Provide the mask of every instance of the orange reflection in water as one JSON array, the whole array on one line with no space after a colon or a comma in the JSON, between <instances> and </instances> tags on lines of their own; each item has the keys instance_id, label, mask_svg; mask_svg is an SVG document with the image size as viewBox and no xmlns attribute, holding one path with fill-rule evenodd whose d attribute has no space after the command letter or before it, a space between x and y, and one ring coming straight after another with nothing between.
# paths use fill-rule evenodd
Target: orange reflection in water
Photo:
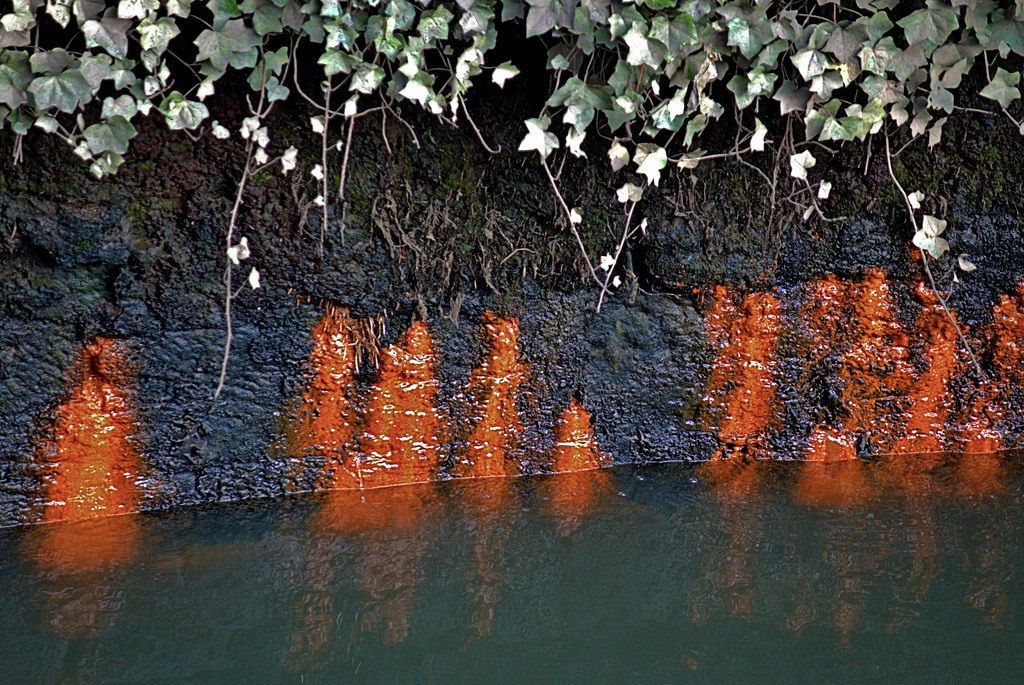
<instances>
[{"instance_id":1,"label":"orange reflection in water","mask_svg":"<svg viewBox=\"0 0 1024 685\"><path fill-rule=\"evenodd\" d=\"M473 553L477 576L468 588L475 600L472 627L477 638L491 635L496 612L499 590L504 581L504 559L506 546L510 537L509 514L516 510L517 499L509 488L509 480L493 478L465 484L460 494L474 538Z\"/></svg>"},{"instance_id":2,"label":"orange reflection in water","mask_svg":"<svg viewBox=\"0 0 1024 685\"><path fill-rule=\"evenodd\" d=\"M337 488L369 488L431 481L436 465L439 422L435 401L438 384L434 377L436 356L428 329L424 322L416 322L408 329L400 343L389 346L382 353L383 359L371 399L367 407L365 428L359 437L361 454L351 456L336 473L333 486Z\"/></svg>"},{"instance_id":3,"label":"orange reflection in water","mask_svg":"<svg viewBox=\"0 0 1024 685\"><path fill-rule=\"evenodd\" d=\"M473 372L465 394L476 401L470 417L475 427L467 439L468 445L466 455L459 468L459 476L474 477L519 475L518 465L508 463L506 451L522 430L516 404L518 389L525 380L528 368L519 361L518 324L515 320L498 318L488 312L482 317L487 338L488 357Z\"/></svg>"},{"instance_id":4,"label":"orange reflection in water","mask_svg":"<svg viewBox=\"0 0 1024 685\"><path fill-rule=\"evenodd\" d=\"M357 537L360 551L357 563L361 586L368 596L361 622L361 630L370 632L382 626L382 640L389 645L401 642L408 634L415 589L422 579L420 564L428 543L422 526L434 496L433 484L415 484L402 487L367 490L333 490L328 493L323 507L308 524L320 540L308 561L306 581L311 590L296 609L301 625L293 637L289 660L293 664L315 662L315 654L330 642L334 621L334 614L329 589L337 562L332 541L340 536Z\"/></svg>"},{"instance_id":5,"label":"orange reflection in water","mask_svg":"<svg viewBox=\"0 0 1024 685\"><path fill-rule=\"evenodd\" d=\"M298 459L311 455L319 455L328 458L335 465L343 460L346 447L354 435L354 411L348 396L356 368L355 344L352 331L353 324L347 309L328 304L326 312L312 333L313 347L309 362L314 374L313 380L301 399L286 435L289 456Z\"/></svg>"},{"instance_id":6,"label":"orange reflection in water","mask_svg":"<svg viewBox=\"0 0 1024 685\"><path fill-rule=\"evenodd\" d=\"M794 493L795 502L809 506L827 508L846 508L864 505L870 500L874 493L865 473L865 466L856 456L852 438L847 434L818 428L812 436Z\"/></svg>"},{"instance_id":7,"label":"orange reflection in water","mask_svg":"<svg viewBox=\"0 0 1024 685\"><path fill-rule=\"evenodd\" d=\"M544 484L548 497L548 505L557 522L559 534L565 536L577 529L586 515L600 499L612 491L609 474L601 469L612 465L612 458L601 451L593 434L589 413L574 397L561 417L556 430L556 444L551 470L558 475L544 479Z\"/></svg>"}]
</instances>

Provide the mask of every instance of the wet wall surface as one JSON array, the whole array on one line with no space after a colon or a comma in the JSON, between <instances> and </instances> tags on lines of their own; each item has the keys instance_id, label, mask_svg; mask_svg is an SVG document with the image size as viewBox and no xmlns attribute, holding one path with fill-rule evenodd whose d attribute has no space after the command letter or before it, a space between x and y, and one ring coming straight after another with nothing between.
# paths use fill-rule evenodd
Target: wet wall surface
<instances>
[{"instance_id":1,"label":"wet wall surface","mask_svg":"<svg viewBox=\"0 0 1024 685\"><path fill-rule=\"evenodd\" d=\"M956 220L948 234L955 253L969 251L979 270L961 274L949 306L985 371L979 378L950 320L923 282L904 215L871 194L882 181L877 168L863 178L857 151L833 164L836 174L847 164L849 218L837 223L758 224L757 193L745 208L709 183L752 183L726 164L658 189L640 208L651 218L648 236L615 267L626 283L595 313L598 292L580 282L545 187L520 164L485 156L460 131L437 131L441 144L396 163L368 138L354 154L355 201L344 228L334 213L319 255L319 225L294 216L300 185L274 177L255 187L242 223L254 252L235 280L252 264L263 273L263 288L242 291L233 305L235 336L225 388L214 400L224 342L222 245L236 159L212 142L160 144L160 133L142 128L139 150L117 182L95 183L69 165L67 184L50 180L71 159L29 138L26 169L8 170L0 200L3 239L0 266L0 523L73 519L128 510L263 497L330 487L368 487L457 477L583 470L608 464L679 460L879 460L886 455L1021 448L1024 417L1020 347L1024 342L1023 240L1016 210L1020 185L1007 164L997 182L981 161L955 183L939 174L951 164L976 159L963 150L908 152L900 171L915 172L934 155L930 188ZM434 254L429 246L450 240L415 208L440 198L469 225L499 212L464 249ZM446 184L443 149L484 170L474 191L491 199L484 207L463 203ZM618 212L601 204L613 180L597 175L587 210ZM613 213L594 243L610 244L619 228ZM547 254L527 263L520 244ZM1002 132L985 133L998 146Z\"/></svg>"}]
</instances>

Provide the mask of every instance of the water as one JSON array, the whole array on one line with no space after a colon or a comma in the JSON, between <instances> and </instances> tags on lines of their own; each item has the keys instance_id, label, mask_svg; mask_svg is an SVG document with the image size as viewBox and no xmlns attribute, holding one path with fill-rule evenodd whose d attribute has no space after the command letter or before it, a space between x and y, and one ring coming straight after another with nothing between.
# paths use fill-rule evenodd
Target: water
<instances>
[{"instance_id":1,"label":"water","mask_svg":"<svg viewBox=\"0 0 1024 685\"><path fill-rule=\"evenodd\" d=\"M757 464L740 468L661 466L517 479L487 479L312 496L0 531L0 650L4 683L122 682L597 683L964 683L1008 683L1023 671L1024 469L1019 458L971 456L931 464L913 479L856 463L856 476L798 464ZM991 473L982 481L964 474Z\"/></svg>"}]
</instances>

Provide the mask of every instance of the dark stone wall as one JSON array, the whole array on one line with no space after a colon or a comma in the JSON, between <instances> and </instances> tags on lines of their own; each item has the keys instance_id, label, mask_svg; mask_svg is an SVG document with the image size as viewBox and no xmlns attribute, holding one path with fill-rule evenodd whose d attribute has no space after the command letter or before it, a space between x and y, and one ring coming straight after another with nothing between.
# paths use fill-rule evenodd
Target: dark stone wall
<instances>
[{"instance_id":1,"label":"dark stone wall","mask_svg":"<svg viewBox=\"0 0 1024 685\"><path fill-rule=\"evenodd\" d=\"M525 103L493 91L471 103L478 125L501 154L488 155L468 127L454 128L409 112L416 140L400 122L367 116L356 125L345 207L332 200L329 225L322 231L310 169L319 159L319 141L308 129L309 110L280 109L269 122L275 149L300 148L300 168L289 177L269 170L252 179L236 234L248 237L253 256L234 275L243 284L250 265L261 270L263 288L243 291L234 302L235 337L224 393L214 400L224 340L224 242L234 190L244 162L238 141L190 140L147 120L117 177L96 182L70 151L34 132L24 140L25 161L0 168L0 463L0 524L33 519L43 486L36 444L53 428L53 412L70 388L67 370L83 345L98 335L124 341L134 374L139 446L147 465L140 482L144 508L277 495L306 486L279 451L289 406L309 381L310 332L328 302L348 308L354 317L384 317L387 343L394 342L413 319L427 318L439 352L440 403L447 412L482 357L480 318L486 310L520 319L523 359L532 369L519 403L524 430L520 448L530 464L541 469L558 416L574 395L590 410L598 441L619 462L708 459L722 443L707 418L705 390L717 353L704 334L711 285L730 284L737 292L772 291L781 303L783 330L776 349L779 423L767 440L779 457L796 456L823 412L800 329L800 308L810 281L830 273L854 282L878 267L888 276L899 321L912 331L921 306L913 291L922 278L904 208L886 174L879 140L846 145L833 156L819 150L813 179L831 178L834 195L820 205L830 221L801 218L799 188L788 179L788 159L772 151L748 160L768 175L780 163L775 193L758 172L729 159L667 174L636 208L649 222L646 236L631 242L616 271L624 283L596 314L597 295L535 157L514 152L523 133L513 122L535 115ZM984 333L1001 295L1015 295L1024 265L1021 147L1016 129L999 118L957 113L946 126L946 140L936 148L912 142L894 162L906 188L928 193L927 210L948 220L952 254L969 253L979 270L963 275L951 302L988 369L995 353ZM594 258L613 250L625 220L613 190L633 176L606 170L604 150L594 147L586 161L567 160L558 182L568 202L584 209L583 239ZM1004 392L1003 446L1021 446L1020 389ZM961 368L951 387L960 394L978 392L980 381ZM216 117L238 128L231 101L213 103ZM911 344L914 363L927 372L923 342ZM373 369L365 369L357 381L362 393L373 383ZM336 185L342 158L333 155L329 174ZM897 149L907 141L902 131L892 139Z\"/></svg>"}]
</instances>

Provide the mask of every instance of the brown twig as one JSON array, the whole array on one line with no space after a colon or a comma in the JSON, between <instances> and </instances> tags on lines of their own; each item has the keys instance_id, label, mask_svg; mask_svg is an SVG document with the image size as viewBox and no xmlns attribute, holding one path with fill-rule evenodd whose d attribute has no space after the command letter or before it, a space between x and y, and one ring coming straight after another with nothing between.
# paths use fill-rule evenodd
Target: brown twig
<instances>
[{"instance_id":1,"label":"brown twig","mask_svg":"<svg viewBox=\"0 0 1024 685\"><path fill-rule=\"evenodd\" d=\"M952 314L946 300L938 289L930 269L927 251L919 248L925 272L932 290L950 322L956 331L960 340L967 352L979 376L983 380L987 378L970 345ZM910 201L909 197L895 175L892 167L889 141L888 136L883 134L885 140L887 169L889 174L904 200L908 211L915 234L919 229L913 206Z\"/></svg>"}]
</instances>

